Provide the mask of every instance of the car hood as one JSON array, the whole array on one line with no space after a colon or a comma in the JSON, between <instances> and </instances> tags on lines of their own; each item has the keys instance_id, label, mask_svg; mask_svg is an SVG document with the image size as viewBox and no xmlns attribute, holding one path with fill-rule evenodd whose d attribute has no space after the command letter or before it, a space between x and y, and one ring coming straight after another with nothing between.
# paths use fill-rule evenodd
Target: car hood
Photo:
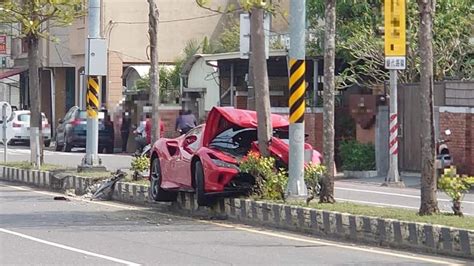
<instances>
[{"instance_id":1,"label":"car hood","mask_svg":"<svg viewBox=\"0 0 474 266\"><path fill-rule=\"evenodd\" d=\"M232 107L214 107L209 113L206 122L205 131L204 129L202 144L203 146L207 146L212 140L215 137L220 133L234 126L245 128L257 128L258 124L257 119L257 113L253 111L241 109L236 109ZM280 115L272 114L271 117L272 126L274 129L279 128L284 128L288 127L288 120L284 117Z\"/></svg>"}]
</instances>

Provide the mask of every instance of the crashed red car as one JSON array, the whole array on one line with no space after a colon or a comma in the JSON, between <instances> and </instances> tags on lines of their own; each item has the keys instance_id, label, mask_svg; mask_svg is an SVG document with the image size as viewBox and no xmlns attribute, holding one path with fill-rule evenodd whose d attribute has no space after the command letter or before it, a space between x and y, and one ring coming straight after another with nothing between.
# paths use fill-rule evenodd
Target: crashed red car
<instances>
[{"instance_id":1,"label":"crashed red car","mask_svg":"<svg viewBox=\"0 0 474 266\"><path fill-rule=\"evenodd\" d=\"M227 196L246 193L254 186L254 178L239 171L239 161L251 150L258 150L257 143L257 116L255 111L236 109L229 107L214 107L209 113L206 123L191 130L186 134L174 139L160 138L153 146L151 154L150 180L151 184L150 195L155 201L175 201L177 197L177 191L196 192L198 205L206 205L213 196ZM272 154L282 166L286 166L288 162L288 129L289 125L287 119L279 115L272 115L273 136L269 148ZM320 153L314 150L309 144L305 144L305 149L314 163L320 163L322 159Z\"/></svg>"}]
</instances>

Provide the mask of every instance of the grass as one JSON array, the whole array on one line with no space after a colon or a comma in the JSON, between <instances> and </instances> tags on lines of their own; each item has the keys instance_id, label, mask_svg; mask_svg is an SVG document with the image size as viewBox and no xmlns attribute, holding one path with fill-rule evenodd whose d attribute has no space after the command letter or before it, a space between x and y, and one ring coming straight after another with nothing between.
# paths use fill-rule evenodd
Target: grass
<instances>
[{"instance_id":1,"label":"grass","mask_svg":"<svg viewBox=\"0 0 474 266\"><path fill-rule=\"evenodd\" d=\"M14 162L0 163L0 165L22 169L27 170L31 170L35 169L29 161L18 161ZM50 164L42 164L40 168L40 170L45 171L49 171L61 169L65 169L65 167L60 165Z\"/></svg>"},{"instance_id":2,"label":"grass","mask_svg":"<svg viewBox=\"0 0 474 266\"><path fill-rule=\"evenodd\" d=\"M288 204L312 208L322 210L333 211L358 215L377 217L400 220L404 221L417 222L449 226L459 228L474 230L474 217L467 216L461 217L455 216L452 214L444 213L428 216L421 216L414 210L400 208L386 207L382 207L358 204L346 202L338 202L334 204L322 204L314 202L309 204L307 207L305 203L292 202L294 203L289 202Z\"/></svg>"}]
</instances>

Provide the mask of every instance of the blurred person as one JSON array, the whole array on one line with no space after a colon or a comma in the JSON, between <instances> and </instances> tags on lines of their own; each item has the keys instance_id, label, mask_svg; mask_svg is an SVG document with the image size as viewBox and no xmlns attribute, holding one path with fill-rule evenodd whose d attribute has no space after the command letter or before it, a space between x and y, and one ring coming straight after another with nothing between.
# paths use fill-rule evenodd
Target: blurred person
<instances>
[{"instance_id":1,"label":"blurred person","mask_svg":"<svg viewBox=\"0 0 474 266\"><path fill-rule=\"evenodd\" d=\"M182 112L182 114L177 118L176 123L176 130L182 134L186 134L188 131L197 126L197 120L191 110L189 110Z\"/></svg>"}]
</instances>

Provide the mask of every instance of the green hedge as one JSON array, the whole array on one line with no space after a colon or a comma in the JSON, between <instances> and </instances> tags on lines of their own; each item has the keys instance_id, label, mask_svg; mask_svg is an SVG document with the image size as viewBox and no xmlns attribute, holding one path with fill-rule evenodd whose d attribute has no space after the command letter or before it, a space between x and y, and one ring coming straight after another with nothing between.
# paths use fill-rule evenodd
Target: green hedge
<instances>
[{"instance_id":1,"label":"green hedge","mask_svg":"<svg viewBox=\"0 0 474 266\"><path fill-rule=\"evenodd\" d=\"M340 155L342 162L342 166L343 170L352 171L361 171L374 170L376 169L375 154L375 148L373 144L363 144L353 140L341 142L339 147Z\"/></svg>"}]
</instances>

